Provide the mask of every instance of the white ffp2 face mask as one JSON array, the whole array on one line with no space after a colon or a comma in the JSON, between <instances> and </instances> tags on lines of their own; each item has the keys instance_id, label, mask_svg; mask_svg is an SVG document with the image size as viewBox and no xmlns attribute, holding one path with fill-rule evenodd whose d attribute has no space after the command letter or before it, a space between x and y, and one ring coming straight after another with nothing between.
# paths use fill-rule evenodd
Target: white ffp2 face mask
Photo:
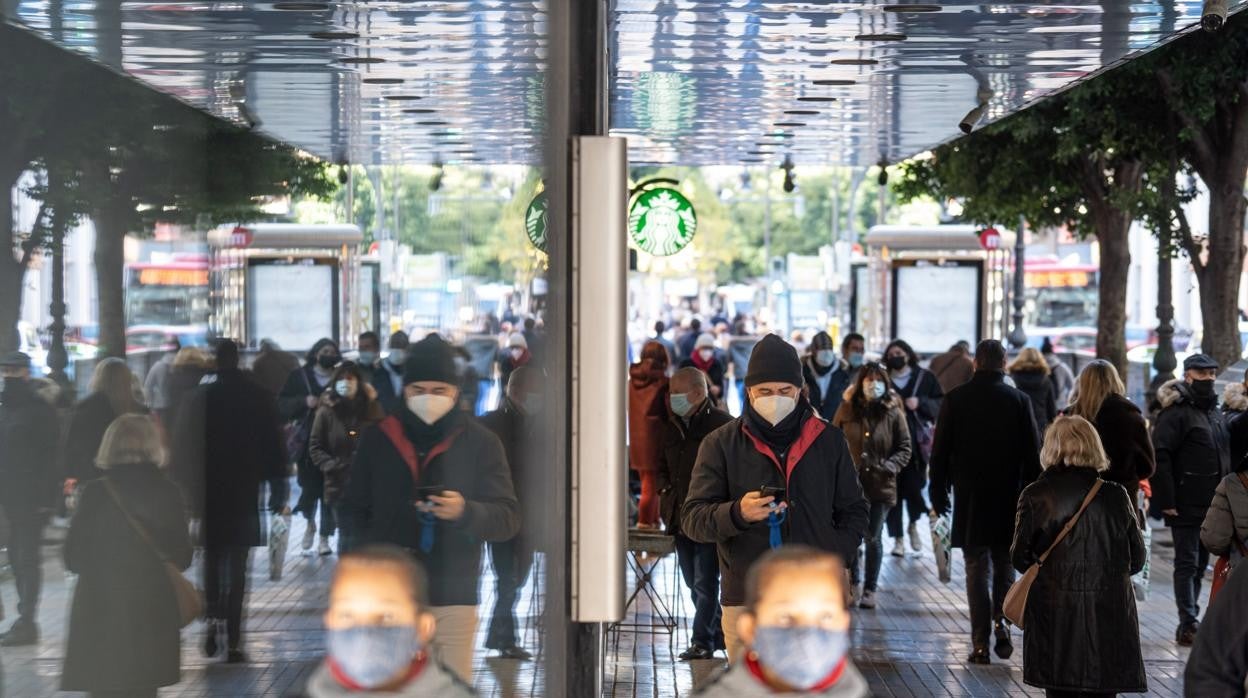
<instances>
[{"instance_id":1,"label":"white ffp2 face mask","mask_svg":"<svg viewBox=\"0 0 1248 698\"><path fill-rule=\"evenodd\" d=\"M406 405L408 409L429 426L435 423L455 408L455 400L449 396L442 395L424 394L425 395L410 396L406 398Z\"/></svg>"},{"instance_id":2,"label":"white ffp2 face mask","mask_svg":"<svg viewBox=\"0 0 1248 698\"><path fill-rule=\"evenodd\" d=\"M796 409L797 402L795 398L781 395L772 395L754 398L751 403L753 410L775 427Z\"/></svg>"}]
</instances>

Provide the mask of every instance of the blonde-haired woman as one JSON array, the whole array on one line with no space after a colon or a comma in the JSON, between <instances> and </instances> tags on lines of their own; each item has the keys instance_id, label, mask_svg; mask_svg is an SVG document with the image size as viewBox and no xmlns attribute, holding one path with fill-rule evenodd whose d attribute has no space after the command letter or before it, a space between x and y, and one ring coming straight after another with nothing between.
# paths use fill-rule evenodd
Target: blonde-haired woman
<instances>
[{"instance_id":1,"label":"blonde-haired woman","mask_svg":"<svg viewBox=\"0 0 1248 698\"><path fill-rule=\"evenodd\" d=\"M117 418L104 434L95 463L103 475L84 486L63 547L66 569L79 575L73 597L61 690L89 692L91 696L156 696L158 687L180 682L180 620L177 601L163 562L167 561L185 570L193 557L180 490L159 469L164 457L156 427L150 417L130 414Z\"/></svg>"},{"instance_id":2,"label":"blonde-haired woman","mask_svg":"<svg viewBox=\"0 0 1248 698\"><path fill-rule=\"evenodd\" d=\"M1016 386L1030 398L1037 431L1037 443L1042 443L1044 432L1057 416L1058 412L1055 396L1055 388L1050 376L1050 366L1040 352L1033 348L1025 348L1009 366L1008 371Z\"/></svg>"},{"instance_id":3,"label":"blonde-haired woman","mask_svg":"<svg viewBox=\"0 0 1248 698\"><path fill-rule=\"evenodd\" d=\"M1125 397L1126 389L1115 366L1107 361L1099 359L1091 362L1080 372L1072 401L1067 412L1091 422L1097 430L1110 462L1107 470L1102 476L1106 481L1115 482L1125 487L1133 502L1137 502L1140 481L1151 477L1155 469L1155 455L1148 428L1140 409Z\"/></svg>"},{"instance_id":4,"label":"blonde-haired woman","mask_svg":"<svg viewBox=\"0 0 1248 698\"><path fill-rule=\"evenodd\" d=\"M97 364L90 384L90 394L75 406L67 434L64 452L66 478L82 482L99 477L102 473L94 462L104 434L116 417L127 414L145 414L147 410L137 397L134 387L137 380L123 359L109 357L102 360Z\"/></svg>"},{"instance_id":5,"label":"blonde-haired woman","mask_svg":"<svg viewBox=\"0 0 1248 698\"><path fill-rule=\"evenodd\" d=\"M1028 596L1024 619L1024 682L1045 689L1048 696L1110 695L1147 690L1140 644L1137 611L1130 576L1143 568L1145 552L1133 504L1123 486L1105 481L1085 511L1040 569ZM1012 565L1023 573L1050 547L1064 526L1076 513L1109 462L1093 425L1079 416L1060 417L1049 427L1041 453L1044 471L1036 482L1024 489L1018 501L1015 534L1011 552Z\"/></svg>"}]
</instances>

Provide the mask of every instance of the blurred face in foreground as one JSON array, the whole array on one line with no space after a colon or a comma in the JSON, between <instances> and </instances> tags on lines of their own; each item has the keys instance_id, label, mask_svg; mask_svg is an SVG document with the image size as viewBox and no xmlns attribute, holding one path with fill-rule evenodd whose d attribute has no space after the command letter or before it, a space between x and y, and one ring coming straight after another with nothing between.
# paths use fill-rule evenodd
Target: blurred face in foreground
<instances>
[{"instance_id":1,"label":"blurred face in foreground","mask_svg":"<svg viewBox=\"0 0 1248 698\"><path fill-rule=\"evenodd\" d=\"M753 613L743 613L739 618L738 631L752 658L758 662L767 683L781 691L808 690L832 676L848 654L850 617L846 607L843 581L827 568L799 568L779 570L768 576Z\"/></svg>"},{"instance_id":2,"label":"blurred face in foreground","mask_svg":"<svg viewBox=\"0 0 1248 698\"><path fill-rule=\"evenodd\" d=\"M361 565L344 560L331 589L329 607L323 619L329 634L329 656L340 672L353 682L369 690L393 688L403 683L416 660L432 640L435 630L434 617L417 606L412 589L399 568L382 565Z\"/></svg>"}]
</instances>

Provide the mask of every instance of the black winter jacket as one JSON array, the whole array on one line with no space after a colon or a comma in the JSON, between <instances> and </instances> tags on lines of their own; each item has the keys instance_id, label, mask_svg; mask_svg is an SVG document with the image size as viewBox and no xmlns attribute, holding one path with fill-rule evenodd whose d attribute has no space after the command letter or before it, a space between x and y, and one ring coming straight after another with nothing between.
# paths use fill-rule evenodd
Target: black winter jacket
<instances>
[{"instance_id":1,"label":"black winter jacket","mask_svg":"<svg viewBox=\"0 0 1248 698\"><path fill-rule=\"evenodd\" d=\"M662 437L662 452L658 472L658 483L660 498L660 513L669 534L674 535L680 533L680 512L688 494L694 468L701 444L707 436L721 427L734 421L730 415L714 407L708 398L686 425L681 418L674 416L665 424Z\"/></svg>"},{"instance_id":2,"label":"black winter jacket","mask_svg":"<svg viewBox=\"0 0 1248 698\"><path fill-rule=\"evenodd\" d=\"M403 370L401 366L394 366L387 360L381 361L373 374L372 385L377 391L377 400L387 414L397 414L404 406L404 397L402 391L402 382L401 377ZM396 392L393 380L393 375L398 375L401 379L399 388Z\"/></svg>"},{"instance_id":3,"label":"black winter jacket","mask_svg":"<svg viewBox=\"0 0 1248 698\"><path fill-rule=\"evenodd\" d=\"M1040 569L1028 596L1024 619L1024 680L1027 684L1048 689L1070 691L1130 693L1147 691L1139 637L1139 626L1131 576L1144 568L1145 552L1133 503L1119 484L1106 482L1071 530ZM1054 466L1024 490L1018 501L1014 541L1010 552L1013 566L1024 573L1051 545L1065 524L1075 515L1099 475L1092 468Z\"/></svg>"},{"instance_id":4,"label":"black winter jacket","mask_svg":"<svg viewBox=\"0 0 1248 698\"><path fill-rule=\"evenodd\" d=\"M1174 380L1160 387L1157 394L1163 408L1156 418L1153 429L1153 443L1156 453L1156 474L1150 481L1153 493L1152 505L1159 510L1175 509L1178 516L1166 517L1167 526L1198 526L1202 524L1218 483L1231 471L1230 438L1222 412L1212 405L1205 410L1195 404L1188 385L1181 380Z\"/></svg>"},{"instance_id":5,"label":"black winter jacket","mask_svg":"<svg viewBox=\"0 0 1248 698\"><path fill-rule=\"evenodd\" d=\"M535 417L527 416L509 398L504 397L500 408L479 417L480 424L497 436L503 447L512 482L521 511L521 533L538 531L544 510L544 489L543 472L529 464L539 451L539 423ZM530 535L528 543L536 542Z\"/></svg>"},{"instance_id":6,"label":"black winter jacket","mask_svg":"<svg viewBox=\"0 0 1248 698\"><path fill-rule=\"evenodd\" d=\"M359 543L392 543L408 549L421 560L429 575L429 601L434 606L477 605L482 545L482 541L505 541L515 536L520 526L519 509L503 449L497 436L458 410L453 410L436 425L444 435L442 440L425 453L415 452L418 465L416 477L387 430L412 444L399 416L392 416L365 432L358 447L342 508ZM461 519L453 522L436 522L432 550L426 554L419 549L423 528L413 493L416 486L459 492L467 502Z\"/></svg>"},{"instance_id":7,"label":"black winter jacket","mask_svg":"<svg viewBox=\"0 0 1248 698\"><path fill-rule=\"evenodd\" d=\"M1039 448L1029 399L1020 391L1005 384L1002 372L978 371L970 382L956 388L945 396L937 424L932 460L930 494L934 508L942 514L950 509L948 493L952 487L954 495L953 517L951 538L953 547L984 546L1005 546L1010 544L1018 494L1040 474Z\"/></svg>"},{"instance_id":8,"label":"black winter jacket","mask_svg":"<svg viewBox=\"0 0 1248 698\"><path fill-rule=\"evenodd\" d=\"M0 504L5 507L50 508L55 504L60 476L57 466L56 454L60 437L57 414L52 405L39 394L30 380L9 379L0 398Z\"/></svg>"},{"instance_id":9,"label":"black winter jacket","mask_svg":"<svg viewBox=\"0 0 1248 698\"><path fill-rule=\"evenodd\" d=\"M809 406L799 437L789 448L783 467L768 446L749 431L744 418L738 418L710 434L702 443L693 471L689 494L682 509L681 528L685 535L698 542L717 543L722 582L721 603L727 607L744 604L746 571L769 547L769 529L766 521L749 524L741 517L739 500L748 492L759 490L763 485L786 488L789 507L782 530L783 542L808 544L850 560L861 542L869 520L869 507L862 490L843 433L816 416Z\"/></svg>"},{"instance_id":10,"label":"black winter jacket","mask_svg":"<svg viewBox=\"0 0 1248 698\"><path fill-rule=\"evenodd\" d=\"M1155 470L1155 455L1147 425L1139 408L1124 397L1111 393L1104 401L1097 413L1094 425L1099 435L1110 462L1109 470L1102 474L1102 479L1122 484L1135 503L1140 480L1151 478Z\"/></svg>"},{"instance_id":11,"label":"black winter jacket","mask_svg":"<svg viewBox=\"0 0 1248 698\"><path fill-rule=\"evenodd\" d=\"M286 504L288 486L285 450L276 411L268 392L240 370L217 373L213 381L197 388L188 396L175 429L174 450L170 473L182 488L192 518L203 518L202 530L205 546L262 546L267 542L260 514L262 489L267 480L271 489L269 510L278 510Z\"/></svg>"},{"instance_id":12,"label":"black winter jacket","mask_svg":"<svg viewBox=\"0 0 1248 698\"><path fill-rule=\"evenodd\" d=\"M1037 443L1042 444L1045 430L1056 418L1058 412L1054 395L1055 390L1049 375L1041 371L1028 371L1020 370L1010 374L1018 389L1027 395L1030 400L1037 431Z\"/></svg>"},{"instance_id":13,"label":"black winter jacket","mask_svg":"<svg viewBox=\"0 0 1248 698\"><path fill-rule=\"evenodd\" d=\"M817 380L820 376L815 368L813 357L808 356L802 362L803 374L808 392L808 398L819 415L826 420L831 421L835 416L844 398L845 391L849 388L856 371L851 369L848 363L842 359L837 358L837 364L830 369L830 376L827 390L821 393Z\"/></svg>"}]
</instances>

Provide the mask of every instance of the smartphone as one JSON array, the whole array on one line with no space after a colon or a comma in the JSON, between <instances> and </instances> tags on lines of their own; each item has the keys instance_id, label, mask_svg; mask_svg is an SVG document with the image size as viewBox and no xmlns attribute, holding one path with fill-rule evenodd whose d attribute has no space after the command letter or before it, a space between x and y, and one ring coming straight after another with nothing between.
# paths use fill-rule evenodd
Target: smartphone
<instances>
[{"instance_id":1,"label":"smartphone","mask_svg":"<svg viewBox=\"0 0 1248 698\"><path fill-rule=\"evenodd\" d=\"M786 497L786 488L781 487L768 486L764 485L759 488L760 496L767 497L773 497L776 502L784 501Z\"/></svg>"},{"instance_id":2,"label":"smartphone","mask_svg":"<svg viewBox=\"0 0 1248 698\"><path fill-rule=\"evenodd\" d=\"M427 501L430 496L441 496L445 488L441 486L419 486L414 488L412 497L413 501L417 503Z\"/></svg>"}]
</instances>

